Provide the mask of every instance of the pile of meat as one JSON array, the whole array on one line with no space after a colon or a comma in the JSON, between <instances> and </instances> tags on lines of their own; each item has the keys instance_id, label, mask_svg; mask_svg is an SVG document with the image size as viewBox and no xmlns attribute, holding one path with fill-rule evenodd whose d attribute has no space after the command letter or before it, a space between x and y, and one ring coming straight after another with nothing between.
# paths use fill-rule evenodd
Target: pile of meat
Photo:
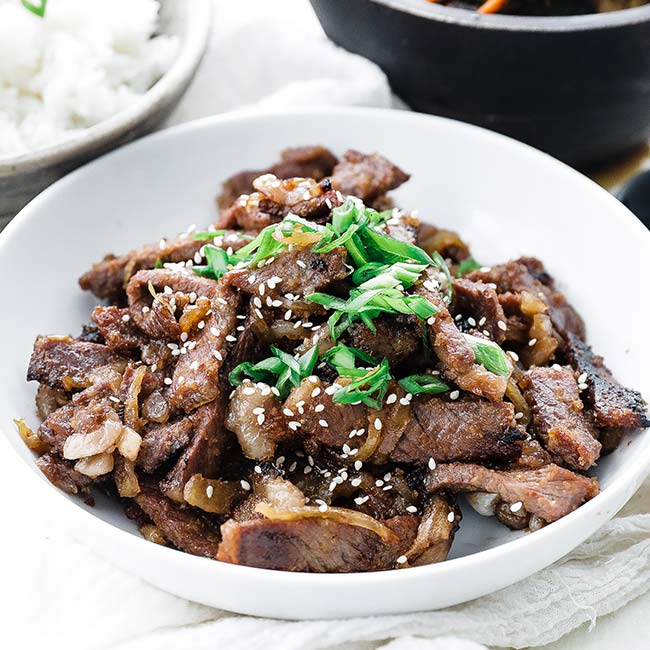
<instances>
[{"instance_id":1,"label":"pile of meat","mask_svg":"<svg viewBox=\"0 0 650 650\"><path fill-rule=\"evenodd\" d=\"M91 501L95 489L119 499L147 539L188 552L236 564L295 571L346 572L411 567L445 560L461 520L458 493L469 493L464 503L512 528L535 530L570 513L598 492L597 480L586 475L601 455L612 451L626 432L650 425L640 393L620 385L586 343L584 323L538 260L526 257L488 268L469 263L470 251L456 233L420 223L416 216L395 209L383 228L390 237L441 253L452 274L451 300L445 300L436 283L420 280L412 289L439 309L428 321L404 314L378 316L375 333L359 320L342 335L342 343L389 363L393 376L381 408L334 402L339 377L323 362L282 400L274 386L245 379L234 389L228 376L241 362L267 359L271 345L295 355L318 345L320 354L333 346L327 324L328 310L304 297L316 291L345 295L350 269L343 246L320 255L297 239L287 250L252 267L235 268L216 281L192 271L204 262L206 239L191 232L100 261L81 277L79 285L107 303L96 308L79 336L38 336L26 378L38 382L36 405L42 423L36 432L19 422L20 434L37 455L36 464L56 487ZM263 228L291 214L318 224L328 224L332 210L350 194L379 210L392 209L387 193L406 181L409 175L381 156L349 151L339 160L322 146L288 149L271 169L240 173L227 181L219 198L220 216L214 227L225 230L209 243L236 252ZM499 344L513 367L509 376L497 375L478 362L465 334ZM440 394L409 394L395 379L423 371L444 380L451 390Z\"/></svg>"}]
</instances>

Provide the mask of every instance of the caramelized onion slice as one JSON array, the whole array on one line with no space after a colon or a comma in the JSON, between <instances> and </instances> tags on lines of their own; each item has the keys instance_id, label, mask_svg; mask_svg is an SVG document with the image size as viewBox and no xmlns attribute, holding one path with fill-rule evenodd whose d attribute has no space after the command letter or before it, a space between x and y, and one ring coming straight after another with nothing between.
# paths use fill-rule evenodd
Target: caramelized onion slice
<instances>
[{"instance_id":1,"label":"caramelized onion slice","mask_svg":"<svg viewBox=\"0 0 650 650\"><path fill-rule=\"evenodd\" d=\"M167 540L164 534L161 529L154 525L150 524L143 524L139 529L144 539L151 542L164 546L168 545L167 544Z\"/></svg>"},{"instance_id":2,"label":"caramelized onion slice","mask_svg":"<svg viewBox=\"0 0 650 650\"><path fill-rule=\"evenodd\" d=\"M94 478L110 473L114 467L114 459L112 453L100 453L93 456L81 458L75 465L74 468L77 472L89 477Z\"/></svg>"},{"instance_id":3,"label":"caramelized onion slice","mask_svg":"<svg viewBox=\"0 0 650 650\"><path fill-rule=\"evenodd\" d=\"M91 457L104 452L112 451L122 433L122 425L117 414L111 413L100 427L88 433L76 433L69 436L64 443L63 454L64 458L72 460Z\"/></svg>"},{"instance_id":4,"label":"caramelized onion slice","mask_svg":"<svg viewBox=\"0 0 650 650\"><path fill-rule=\"evenodd\" d=\"M511 377L508 381L505 393L506 397L513 403L516 413L523 413L522 417L517 421L519 423L527 427L530 423L532 417L529 405L523 396L518 386L514 380Z\"/></svg>"},{"instance_id":5,"label":"caramelized onion slice","mask_svg":"<svg viewBox=\"0 0 650 650\"><path fill-rule=\"evenodd\" d=\"M47 452L49 450L49 446L40 439L37 433L28 427L24 419L14 419L14 422L18 430L19 435L28 448L40 455Z\"/></svg>"},{"instance_id":6,"label":"caramelized onion slice","mask_svg":"<svg viewBox=\"0 0 650 650\"><path fill-rule=\"evenodd\" d=\"M133 462L137 459L142 440L141 436L128 426L124 426L120 437L118 441L117 448L120 454L125 458Z\"/></svg>"},{"instance_id":7,"label":"caramelized onion slice","mask_svg":"<svg viewBox=\"0 0 650 650\"><path fill-rule=\"evenodd\" d=\"M380 446L382 439L382 431L375 426L375 422L377 419L377 412L372 411L370 414L368 420L368 433L366 439L361 447L360 447L355 459L360 461L364 461L371 457Z\"/></svg>"},{"instance_id":8,"label":"caramelized onion slice","mask_svg":"<svg viewBox=\"0 0 650 650\"><path fill-rule=\"evenodd\" d=\"M139 414L138 398L141 390L143 380L148 369L144 366L140 366L133 372L133 378L129 386L125 403L124 416L124 421L126 425L137 431L143 426L144 422L140 419Z\"/></svg>"},{"instance_id":9,"label":"caramelized onion slice","mask_svg":"<svg viewBox=\"0 0 650 650\"><path fill-rule=\"evenodd\" d=\"M114 480L120 496L123 497L133 498L139 494L141 490L137 475L136 475L133 461L118 455L114 460Z\"/></svg>"},{"instance_id":10,"label":"caramelized onion slice","mask_svg":"<svg viewBox=\"0 0 650 650\"><path fill-rule=\"evenodd\" d=\"M244 491L238 482L205 478L200 474L193 474L184 487L184 498L187 503L208 512L215 514L226 514L230 513L233 503L238 497L243 495Z\"/></svg>"},{"instance_id":11,"label":"caramelized onion slice","mask_svg":"<svg viewBox=\"0 0 650 650\"><path fill-rule=\"evenodd\" d=\"M340 523L367 529L379 536L385 543L394 543L399 541L398 536L388 527L372 517L363 513L345 508L329 507L323 511L319 508L307 506L285 510L277 510L269 504L264 502L257 504L255 510L271 520L292 521L309 518L328 519Z\"/></svg>"}]
</instances>

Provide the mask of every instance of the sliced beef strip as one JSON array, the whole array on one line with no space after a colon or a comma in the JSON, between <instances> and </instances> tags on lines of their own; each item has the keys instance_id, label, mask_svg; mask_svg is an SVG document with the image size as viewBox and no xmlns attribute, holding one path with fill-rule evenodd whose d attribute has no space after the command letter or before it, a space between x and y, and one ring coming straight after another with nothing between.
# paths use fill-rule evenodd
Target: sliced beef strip
<instances>
[{"instance_id":1,"label":"sliced beef strip","mask_svg":"<svg viewBox=\"0 0 650 650\"><path fill-rule=\"evenodd\" d=\"M267 169L254 171L243 171L231 177L224 182L222 191L217 200L220 209L227 209L241 194L250 194L253 190L253 181L258 177L265 174L272 174L280 179L286 179L298 177L311 178L318 181L331 174L337 162L336 157L328 150L321 146L305 146L285 149L281 154L281 160Z\"/></svg>"},{"instance_id":2,"label":"sliced beef strip","mask_svg":"<svg viewBox=\"0 0 650 650\"><path fill-rule=\"evenodd\" d=\"M258 231L281 220L290 213L314 221L323 222L327 220L332 208L341 204L341 199L326 178L319 183L309 178L295 178L280 180L272 175L268 174L257 178L253 182L256 192L242 195L228 208L221 213L217 226L223 228L239 227L247 230Z\"/></svg>"},{"instance_id":3,"label":"sliced beef strip","mask_svg":"<svg viewBox=\"0 0 650 650\"><path fill-rule=\"evenodd\" d=\"M504 502L511 504L521 502L526 511L536 515L548 522L554 521L571 512L598 493L598 481L552 464L536 469L531 469L500 471L489 469L481 465L455 463L439 465L425 477L425 489L430 492L445 490L455 492L484 492L498 494Z\"/></svg>"},{"instance_id":4,"label":"sliced beef strip","mask_svg":"<svg viewBox=\"0 0 650 650\"><path fill-rule=\"evenodd\" d=\"M188 446L193 432L193 425L189 417L183 417L182 419L164 423L149 423L142 431L142 442L136 463L147 473L153 473L181 450Z\"/></svg>"},{"instance_id":5,"label":"sliced beef strip","mask_svg":"<svg viewBox=\"0 0 650 650\"><path fill-rule=\"evenodd\" d=\"M422 341L417 320L413 317L401 315L394 316L390 315L379 317L373 321L376 328L374 333L364 324L355 325L349 331L348 335L350 343L354 347L360 349L378 360L387 359L392 368L406 361L419 350L421 349Z\"/></svg>"},{"instance_id":6,"label":"sliced beef strip","mask_svg":"<svg viewBox=\"0 0 650 650\"><path fill-rule=\"evenodd\" d=\"M221 397L201 406L188 416L192 423L193 429L192 440L182 453L161 484L161 488L165 495L178 502L183 502L183 490L188 480L195 474L201 474L207 478L214 478L219 467L222 462L224 453L228 443L229 436L224 427L225 407L224 399Z\"/></svg>"},{"instance_id":7,"label":"sliced beef strip","mask_svg":"<svg viewBox=\"0 0 650 650\"><path fill-rule=\"evenodd\" d=\"M300 386L292 390L284 405L289 429L297 431L296 436L303 438L307 446L311 443L321 444L333 447L340 447L350 440L349 435L353 430L368 429L367 407L361 404L353 405L342 405L333 402L333 396L330 386L323 383L316 377L312 380L308 378L302 381Z\"/></svg>"},{"instance_id":8,"label":"sliced beef strip","mask_svg":"<svg viewBox=\"0 0 650 650\"><path fill-rule=\"evenodd\" d=\"M128 309L112 305L104 307L96 307L92 314L92 318L103 338L107 347L121 355L126 355L146 345L147 340L133 322Z\"/></svg>"},{"instance_id":9,"label":"sliced beef strip","mask_svg":"<svg viewBox=\"0 0 650 650\"><path fill-rule=\"evenodd\" d=\"M464 401L447 401L443 398L432 396L418 396L412 400L412 417L394 448L388 453L392 462L425 463L431 458L438 462L466 461L503 463L514 460L520 453L519 442L523 436L516 428L513 405L508 402Z\"/></svg>"},{"instance_id":10,"label":"sliced beef strip","mask_svg":"<svg viewBox=\"0 0 650 650\"><path fill-rule=\"evenodd\" d=\"M217 555L220 539L218 527L196 511L177 504L150 487L145 487L135 498L135 502L163 533L168 540L176 547L191 554L213 558Z\"/></svg>"},{"instance_id":11,"label":"sliced beef strip","mask_svg":"<svg viewBox=\"0 0 650 650\"><path fill-rule=\"evenodd\" d=\"M110 365L118 368L124 366L125 361L105 345L75 340L67 336L39 336L35 342L27 373L27 380L45 384L51 388L69 390L88 387L90 373L101 366Z\"/></svg>"},{"instance_id":12,"label":"sliced beef strip","mask_svg":"<svg viewBox=\"0 0 650 650\"><path fill-rule=\"evenodd\" d=\"M79 282L82 289L92 291L97 297L115 302L121 301L124 296L124 291L130 278L138 271L144 269L153 269L158 262L170 262L174 263L183 262L194 258L195 254L208 242L194 239L191 233L184 233L175 238L162 240L158 243L144 246L119 257L111 255L93 265L92 269L80 277ZM244 233L232 231L223 235L222 245L231 247L236 250L248 242Z\"/></svg>"},{"instance_id":13,"label":"sliced beef strip","mask_svg":"<svg viewBox=\"0 0 650 650\"><path fill-rule=\"evenodd\" d=\"M463 335L458 329L447 307L438 291L431 288L430 283L426 281L417 287L416 292L431 302L438 310L429 327L431 343L440 362L441 368L446 377L457 384L461 388L481 397L485 397L493 401L499 401L503 399L507 385L508 377L494 374L475 362L475 355L469 344Z\"/></svg>"},{"instance_id":14,"label":"sliced beef strip","mask_svg":"<svg viewBox=\"0 0 650 650\"><path fill-rule=\"evenodd\" d=\"M212 313L206 318L204 328L189 340L196 345L188 352L180 357L174 371L171 388L172 392L171 404L175 407L188 412L219 397L223 389L220 385L220 371L229 349L228 337L232 337L235 332L237 311L240 303L240 295L231 287L220 281L210 298L212 302Z\"/></svg>"},{"instance_id":15,"label":"sliced beef strip","mask_svg":"<svg viewBox=\"0 0 650 650\"><path fill-rule=\"evenodd\" d=\"M400 516L382 522L397 535L398 541L391 543L385 542L375 533L367 529L328 519L307 518L294 521L282 521L261 519L239 522L231 520L221 526L222 540L217 559L231 563L262 568L303 572L353 572L388 569L393 567L395 561L413 542L418 524L418 516Z\"/></svg>"},{"instance_id":16,"label":"sliced beef strip","mask_svg":"<svg viewBox=\"0 0 650 650\"><path fill-rule=\"evenodd\" d=\"M583 320L562 294L555 290L549 275L544 271L544 276L540 275L541 262L532 258L523 258L503 265L497 265L488 270L480 270L469 273L466 277L470 280L496 284L498 293L525 291L542 300L546 303L550 318L560 340L566 340L570 333L584 340L585 334L585 329ZM548 284L543 283L537 278L542 277L547 280ZM536 269L537 277L530 271L529 267Z\"/></svg>"},{"instance_id":17,"label":"sliced beef strip","mask_svg":"<svg viewBox=\"0 0 650 650\"><path fill-rule=\"evenodd\" d=\"M412 545L404 554L408 560L399 567L422 566L437 563L446 560L454 537L454 533L458 526L461 518L460 510L452 503L449 497L439 494L434 494L425 506L415 539ZM453 513L453 519L449 519Z\"/></svg>"},{"instance_id":18,"label":"sliced beef strip","mask_svg":"<svg viewBox=\"0 0 650 650\"><path fill-rule=\"evenodd\" d=\"M280 254L270 263L258 269L248 269L234 270L224 278L240 290L259 297L265 305L271 300L280 299L287 293L304 296L323 289L332 283L343 279L349 272L345 265L345 249L337 248L325 254L319 254L303 247L298 247ZM260 285L264 285L264 294L260 295Z\"/></svg>"},{"instance_id":19,"label":"sliced beef strip","mask_svg":"<svg viewBox=\"0 0 650 650\"><path fill-rule=\"evenodd\" d=\"M525 380L527 385L524 395L531 408L533 416L532 426L535 433L540 437L548 451L572 468L585 471L594 464L600 455L601 445L596 438L584 411L577 384L570 368L537 367L529 370Z\"/></svg>"},{"instance_id":20,"label":"sliced beef strip","mask_svg":"<svg viewBox=\"0 0 650 650\"><path fill-rule=\"evenodd\" d=\"M36 464L51 483L60 489L69 494L75 495L80 493L84 494L88 494L88 488L93 481L93 479L78 472L74 468L74 462L65 460L51 453L47 453L36 459Z\"/></svg>"},{"instance_id":21,"label":"sliced beef strip","mask_svg":"<svg viewBox=\"0 0 650 650\"><path fill-rule=\"evenodd\" d=\"M587 346L578 336L569 333L566 349L567 357L575 371L580 374L586 374L588 387L585 392L587 401L593 410L594 417L597 424L602 427L625 428L644 428L650 426L646 403L638 391L624 387L614 378L608 368L604 365L603 358L593 353L591 347Z\"/></svg>"},{"instance_id":22,"label":"sliced beef strip","mask_svg":"<svg viewBox=\"0 0 650 650\"><path fill-rule=\"evenodd\" d=\"M343 158L335 167L330 180L333 187L344 195L356 196L366 202L371 202L391 190L395 189L408 180L410 176L395 165L377 153L367 155L350 149L344 154Z\"/></svg>"},{"instance_id":23,"label":"sliced beef strip","mask_svg":"<svg viewBox=\"0 0 650 650\"><path fill-rule=\"evenodd\" d=\"M487 331L490 339L501 344L505 338L504 326L506 321L505 315L496 292L492 287L482 282L475 282L462 278L453 280L453 299L450 311L453 315L460 314L464 317L472 317L476 323L475 328L480 332ZM480 325L483 318L486 320ZM500 327L499 323L503 323Z\"/></svg>"},{"instance_id":24,"label":"sliced beef strip","mask_svg":"<svg viewBox=\"0 0 650 650\"><path fill-rule=\"evenodd\" d=\"M293 415L287 417L288 421L297 423L296 429L308 449L311 443L333 447L342 447L345 443L353 449L362 447L372 423L378 418L382 424L379 444L370 461L380 463L388 462L425 463L431 458L441 462L470 459L477 462L506 462L514 460L520 453L519 441L523 436L516 428L513 405L508 402L462 401L446 401L442 398L433 396L417 396L409 406L401 403L404 393L399 387L392 386L389 393L394 393L398 399L378 412L362 404L342 405L334 403L324 383L305 380L299 388L293 390L284 405ZM356 430L365 432L351 439L350 433Z\"/></svg>"}]
</instances>

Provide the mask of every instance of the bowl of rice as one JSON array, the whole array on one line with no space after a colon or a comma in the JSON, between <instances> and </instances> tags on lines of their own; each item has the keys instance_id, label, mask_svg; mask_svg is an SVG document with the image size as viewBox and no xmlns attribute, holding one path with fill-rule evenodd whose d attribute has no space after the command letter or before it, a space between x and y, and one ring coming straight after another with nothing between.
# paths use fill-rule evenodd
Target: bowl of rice
<instances>
[{"instance_id":1,"label":"bowl of rice","mask_svg":"<svg viewBox=\"0 0 650 650\"><path fill-rule=\"evenodd\" d=\"M43 1L0 0L0 228L40 191L76 167L120 145L151 131L163 122L181 98L192 79L206 48L211 24L211 0L55 0Z\"/></svg>"}]
</instances>

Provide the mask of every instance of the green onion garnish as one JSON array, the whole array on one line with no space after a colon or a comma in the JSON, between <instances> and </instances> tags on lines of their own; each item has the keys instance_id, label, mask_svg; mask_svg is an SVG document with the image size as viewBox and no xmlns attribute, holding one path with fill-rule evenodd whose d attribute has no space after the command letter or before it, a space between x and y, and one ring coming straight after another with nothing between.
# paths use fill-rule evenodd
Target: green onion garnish
<instances>
[{"instance_id":1,"label":"green onion garnish","mask_svg":"<svg viewBox=\"0 0 650 650\"><path fill-rule=\"evenodd\" d=\"M216 230L214 231L208 231L196 233L193 234L192 238L199 241L215 239L213 238L224 235L226 232L226 230Z\"/></svg>"},{"instance_id":2,"label":"green onion garnish","mask_svg":"<svg viewBox=\"0 0 650 650\"><path fill-rule=\"evenodd\" d=\"M505 353L497 343L467 334L462 334L470 345L474 353L476 363L480 364L492 373L503 376L508 376L512 373L512 368Z\"/></svg>"},{"instance_id":3,"label":"green onion garnish","mask_svg":"<svg viewBox=\"0 0 650 650\"><path fill-rule=\"evenodd\" d=\"M449 386L446 384L437 376L429 374L414 374L399 380L398 383L404 390L411 394L416 395L423 393L430 394L438 394L449 390Z\"/></svg>"},{"instance_id":4,"label":"green onion garnish","mask_svg":"<svg viewBox=\"0 0 650 650\"><path fill-rule=\"evenodd\" d=\"M388 387L388 383L391 379L389 363L384 358L381 363L374 369L367 371L360 377L340 389L334 394L333 399L334 403L347 404L353 404L362 403L372 408L377 409L382 408L383 401Z\"/></svg>"},{"instance_id":5,"label":"green onion garnish","mask_svg":"<svg viewBox=\"0 0 650 650\"><path fill-rule=\"evenodd\" d=\"M46 10L47 0L42 0L38 3L34 3L27 0L21 0L23 6L30 11L39 17L43 18Z\"/></svg>"},{"instance_id":6,"label":"green onion garnish","mask_svg":"<svg viewBox=\"0 0 650 650\"><path fill-rule=\"evenodd\" d=\"M460 278L472 271L480 269L481 265L472 257L469 257L464 260L460 262L457 271L457 277Z\"/></svg>"},{"instance_id":7,"label":"green onion garnish","mask_svg":"<svg viewBox=\"0 0 650 650\"><path fill-rule=\"evenodd\" d=\"M361 377L367 374L370 369L380 364L370 355L359 349L340 344L325 352L322 357L329 365L335 369L340 376L353 377ZM368 365L371 368L356 368L357 359Z\"/></svg>"},{"instance_id":8,"label":"green onion garnish","mask_svg":"<svg viewBox=\"0 0 650 650\"><path fill-rule=\"evenodd\" d=\"M292 387L298 387L302 380L311 375L318 359L318 347L314 346L300 356L295 357L271 345L272 356L257 363L245 362L238 365L230 372L228 379L231 385L239 386L246 377L256 382L263 382L276 387L282 399L286 398Z\"/></svg>"}]
</instances>

